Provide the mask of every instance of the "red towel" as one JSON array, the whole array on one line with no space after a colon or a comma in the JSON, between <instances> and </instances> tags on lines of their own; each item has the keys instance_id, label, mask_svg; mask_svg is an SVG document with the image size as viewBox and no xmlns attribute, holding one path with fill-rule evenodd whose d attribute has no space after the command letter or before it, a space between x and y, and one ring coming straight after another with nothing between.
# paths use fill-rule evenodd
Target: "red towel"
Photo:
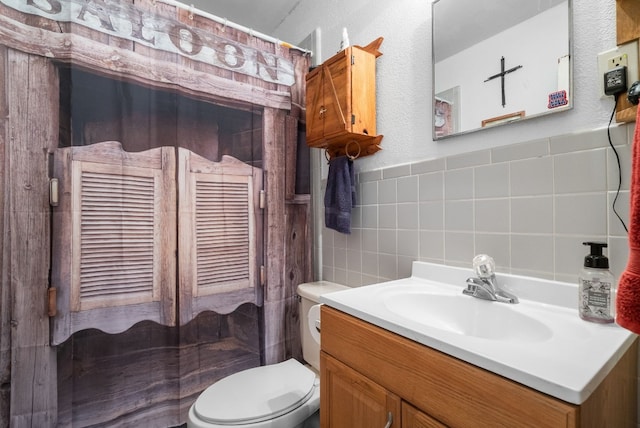
<instances>
[{"instance_id":1,"label":"red towel","mask_svg":"<svg viewBox=\"0 0 640 428\"><path fill-rule=\"evenodd\" d=\"M637 110L636 124L632 149L632 166L631 173L629 230L628 237L629 253L627 265L619 280L616 301L616 320L617 324L635 333L640 335L640 106Z\"/></svg>"}]
</instances>

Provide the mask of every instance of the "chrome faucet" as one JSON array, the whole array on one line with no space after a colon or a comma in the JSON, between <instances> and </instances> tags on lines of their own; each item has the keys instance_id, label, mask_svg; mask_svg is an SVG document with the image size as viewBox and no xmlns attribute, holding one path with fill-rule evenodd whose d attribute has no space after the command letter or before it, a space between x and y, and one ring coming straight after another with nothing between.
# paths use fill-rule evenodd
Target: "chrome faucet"
<instances>
[{"instance_id":1,"label":"chrome faucet","mask_svg":"<svg viewBox=\"0 0 640 428\"><path fill-rule=\"evenodd\" d=\"M466 280L467 288L463 290L463 294L486 300L488 300L514 304L519 302L517 297L509 292L503 289L498 285L495 274L495 264L493 259L489 255L481 254L473 258L473 267L477 277L471 277Z\"/></svg>"}]
</instances>

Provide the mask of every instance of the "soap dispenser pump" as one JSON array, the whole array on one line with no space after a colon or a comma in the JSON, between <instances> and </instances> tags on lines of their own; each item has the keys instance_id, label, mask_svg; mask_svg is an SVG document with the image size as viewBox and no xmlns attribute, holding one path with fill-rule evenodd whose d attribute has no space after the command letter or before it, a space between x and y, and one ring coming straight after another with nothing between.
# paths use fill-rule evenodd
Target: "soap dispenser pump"
<instances>
[{"instance_id":1,"label":"soap dispenser pump","mask_svg":"<svg viewBox=\"0 0 640 428\"><path fill-rule=\"evenodd\" d=\"M607 248L607 244L603 242L585 242L582 244L590 246L590 252L584 259L584 265L579 278L579 314L582 319L593 322L600 323L613 323L615 319L615 278L609 270L609 262L607 257L603 255L603 248Z\"/></svg>"}]
</instances>

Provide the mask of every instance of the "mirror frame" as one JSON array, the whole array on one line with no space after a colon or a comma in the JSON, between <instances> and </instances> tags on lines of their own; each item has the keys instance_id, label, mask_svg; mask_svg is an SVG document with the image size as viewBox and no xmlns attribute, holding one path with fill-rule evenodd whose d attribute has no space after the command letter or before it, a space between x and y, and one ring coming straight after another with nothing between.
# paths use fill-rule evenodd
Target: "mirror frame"
<instances>
[{"instance_id":1,"label":"mirror frame","mask_svg":"<svg viewBox=\"0 0 640 428\"><path fill-rule=\"evenodd\" d=\"M524 116L524 112L515 112L501 117L490 119L497 122L486 127L480 126L476 128L460 131L446 135L440 136L436 136L436 104L437 100L436 93L436 73L435 69L436 63L435 52L435 6L442 1L456 1L454 0L432 0L431 13L431 38L432 86L431 90L432 100L432 107L431 111L432 119L432 135L433 141L437 141L484 130L491 129L514 123L528 120L568 111L573 109L574 90L573 87L573 9L572 0L567 0L568 17L567 30L569 65L568 76L569 80L568 87L569 92L568 103L562 107L530 115Z\"/></svg>"}]
</instances>

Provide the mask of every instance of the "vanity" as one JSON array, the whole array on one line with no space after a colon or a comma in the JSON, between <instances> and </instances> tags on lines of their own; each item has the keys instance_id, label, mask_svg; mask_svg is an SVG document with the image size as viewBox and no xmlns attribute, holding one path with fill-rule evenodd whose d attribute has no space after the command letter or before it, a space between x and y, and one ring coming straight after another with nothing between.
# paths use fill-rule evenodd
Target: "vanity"
<instances>
[{"instance_id":1,"label":"vanity","mask_svg":"<svg viewBox=\"0 0 640 428\"><path fill-rule=\"evenodd\" d=\"M436 427L637 427L637 343L635 335L617 326L593 324L580 320L575 309L577 285L510 275L497 275L520 300L516 305L479 300L462 294L466 278L473 275L471 270L414 261L413 273L410 278L328 294L322 298L321 321L322 332L321 373L321 419L323 428L354 427L420 428Z\"/></svg>"}]
</instances>

